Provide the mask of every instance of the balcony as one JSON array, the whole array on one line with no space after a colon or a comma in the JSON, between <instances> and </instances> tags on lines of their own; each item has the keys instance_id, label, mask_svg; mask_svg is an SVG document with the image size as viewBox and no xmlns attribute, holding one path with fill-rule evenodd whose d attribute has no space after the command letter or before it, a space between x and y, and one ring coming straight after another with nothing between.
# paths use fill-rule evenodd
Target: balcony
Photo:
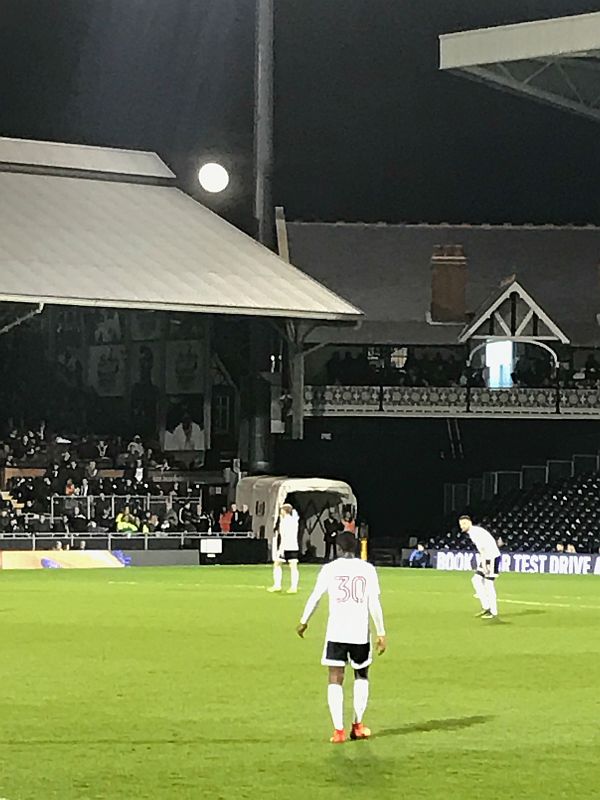
<instances>
[{"instance_id":1,"label":"balcony","mask_svg":"<svg viewBox=\"0 0 600 800\"><path fill-rule=\"evenodd\" d=\"M393 417L402 418L415 417L505 418L503 417L574 419L600 419L600 389L580 388L551 389L545 388L524 388L498 389L455 387L432 387L326 386L309 386L305 386L305 417Z\"/></svg>"}]
</instances>

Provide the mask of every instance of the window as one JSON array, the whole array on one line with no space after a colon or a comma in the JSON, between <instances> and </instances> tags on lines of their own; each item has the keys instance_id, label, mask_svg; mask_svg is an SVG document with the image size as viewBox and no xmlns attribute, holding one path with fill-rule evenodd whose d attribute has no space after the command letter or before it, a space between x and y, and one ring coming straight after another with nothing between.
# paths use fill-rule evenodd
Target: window
<instances>
[{"instance_id":1,"label":"window","mask_svg":"<svg viewBox=\"0 0 600 800\"><path fill-rule=\"evenodd\" d=\"M509 388L513 386L512 375L514 368L514 344L510 341L496 341L486 345L485 352L485 360L488 371L488 382L489 388Z\"/></svg>"},{"instance_id":2,"label":"window","mask_svg":"<svg viewBox=\"0 0 600 800\"><path fill-rule=\"evenodd\" d=\"M399 370L403 369L408 358L408 347L396 347L382 346L380 347L371 347L367 348L367 358L370 365L377 370L383 369L389 364L393 368Z\"/></svg>"},{"instance_id":3,"label":"window","mask_svg":"<svg viewBox=\"0 0 600 800\"><path fill-rule=\"evenodd\" d=\"M382 348L378 347L367 347L367 358L369 365L373 368L377 370L383 367L384 360L382 350Z\"/></svg>"},{"instance_id":4,"label":"window","mask_svg":"<svg viewBox=\"0 0 600 800\"><path fill-rule=\"evenodd\" d=\"M391 349L391 362L392 366L396 369L404 369L408 356L408 347L397 347Z\"/></svg>"},{"instance_id":5,"label":"window","mask_svg":"<svg viewBox=\"0 0 600 800\"><path fill-rule=\"evenodd\" d=\"M213 401L213 428L216 434L226 434L230 432L231 426L231 397L226 394L215 394Z\"/></svg>"}]
</instances>

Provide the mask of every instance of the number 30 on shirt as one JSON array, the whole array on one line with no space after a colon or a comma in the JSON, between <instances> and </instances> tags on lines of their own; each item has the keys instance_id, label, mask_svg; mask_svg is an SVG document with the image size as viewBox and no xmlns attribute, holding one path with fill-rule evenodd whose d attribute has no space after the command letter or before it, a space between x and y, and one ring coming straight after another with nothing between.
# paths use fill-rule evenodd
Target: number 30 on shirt
<instances>
[{"instance_id":1,"label":"number 30 on shirt","mask_svg":"<svg viewBox=\"0 0 600 800\"><path fill-rule=\"evenodd\" d=\"M336 598L336 603L344 603L350 601L361 604L364 600L366 592L366 577L358 575L351 578L348 576L335 576L338 583L338 591Z\"/></svg>"}]
</instances>

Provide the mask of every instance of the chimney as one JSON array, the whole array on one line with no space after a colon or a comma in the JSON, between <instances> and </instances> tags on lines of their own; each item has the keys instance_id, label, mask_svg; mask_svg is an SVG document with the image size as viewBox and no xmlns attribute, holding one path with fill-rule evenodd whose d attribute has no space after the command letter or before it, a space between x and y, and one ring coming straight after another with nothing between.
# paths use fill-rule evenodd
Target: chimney
<instances>
[{"instance_id":1,"label":"chimney","mask_svg":"<svg viewBox=\"0 0 600 800\"><path fill-rule=\"evenodd\" d=\"M461 323L466 321L466 289L468 277L468 264L462 245L436 245L431 259L431 321L443 323Z\"/></svg>"}]
</instances>

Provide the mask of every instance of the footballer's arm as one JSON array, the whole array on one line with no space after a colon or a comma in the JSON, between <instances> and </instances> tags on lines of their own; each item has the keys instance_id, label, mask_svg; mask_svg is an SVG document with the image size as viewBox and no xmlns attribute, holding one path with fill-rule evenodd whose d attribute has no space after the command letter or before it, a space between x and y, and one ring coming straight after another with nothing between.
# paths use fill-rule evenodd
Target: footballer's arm
<instances>
[{"instance_id":1,"label":"footballer's arm","mask_svg":"<svg viewBox=\"0 0 600 800\"><path fill-rule=\"evenodd\" d=\"M385 652L387 645L383 616L383 612L378 591L369 593L368 603L369 611L375 627L377 637L376 646L378 654L381 655Z\"/></svg>"},{"instance_id":2,"label":"footballer's arm","mask_svg":"<svg viewBox=\"0 0 600 800\"><path fill-rule=\"evenodd\" d=\"M309 620L315 611L322 597L327 591L327 580L324 574L324 568L322 568L313 591L308 600L299 624L296 629L297 634L302 638L307 629Z\"/></svg>"}]
</instances>

